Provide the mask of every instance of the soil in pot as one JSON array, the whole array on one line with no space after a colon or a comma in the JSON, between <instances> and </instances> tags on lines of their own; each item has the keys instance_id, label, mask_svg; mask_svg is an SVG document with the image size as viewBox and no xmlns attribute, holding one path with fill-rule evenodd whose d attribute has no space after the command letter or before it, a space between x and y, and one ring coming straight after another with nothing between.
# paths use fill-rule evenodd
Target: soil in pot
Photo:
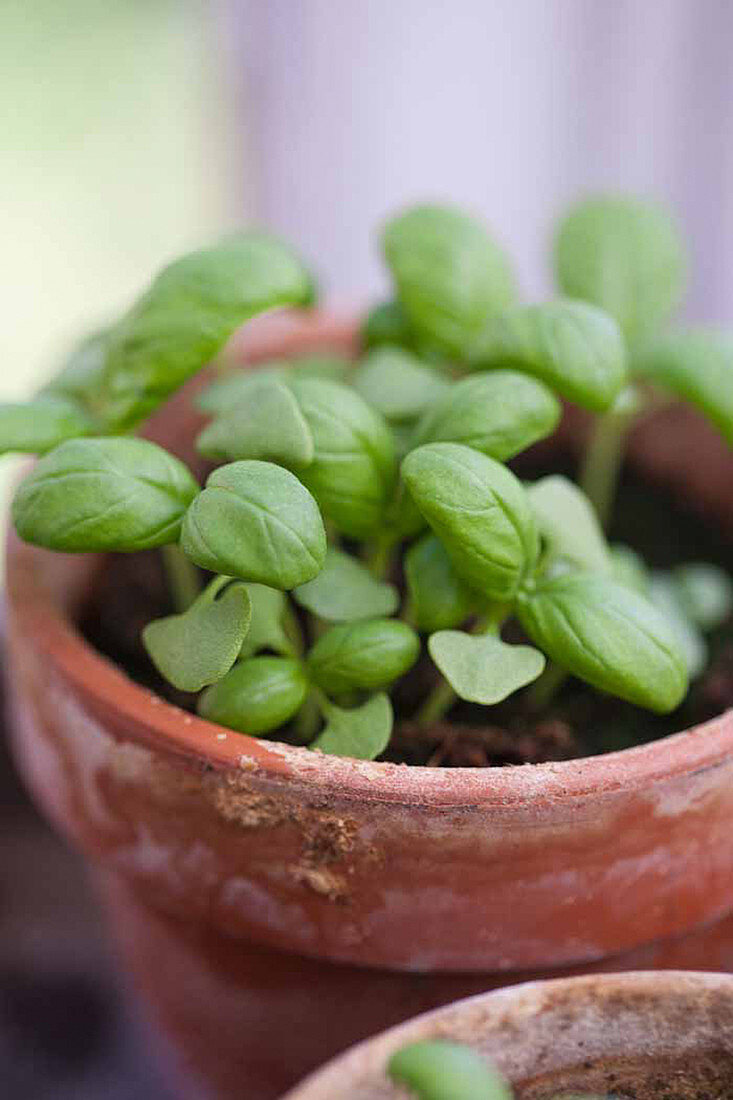
<instances>
[{"instance_id":1,"label":"soil in pot","mask_svg":"<svg viewBox=\"0 0 733 1100\"><path fill-rule=\"evenodd\" d=\"M428 661L418 664L393 693L398 722L386 759L413 764L447 767L477 767L565 760L626 748L672 734L712 718L733 705L733 621L728 621L709 638L711 659L707 671L693 684L685 703L670 715L657 716L617 699L600 695L576 680L569 679L550 706L540 717L528 711L522 693L491 709L458 701L448 719L427 730L418 728L409 718L433 685L434 671ZM140 642L140 632L149 620L171 612L158 553L150 551L128 555L110 555L80 615L80 628L89 641L140 683L187 710L194 710L196 698L177 691L157 675ZM669 568L684 561L704 560L730 568L731 549L724 537L678 501L627 474L621 487L611 540L633 545L653 568ZM538 476L547 470L533 469L524 457L521 476Z\"/></svg>"},{"instance_id":2,"label":"soil in pot","mask_svg":"<svg viewBox=\"0 0 733 1100\"><path fill-rule=\"evenodd\" d=\"M663 1059L656 1058L653 1063L649 1058L631 1056L621 1059L586 1062L574 1068L538 1077L518 1085L515 1091L518 1100L555 1100L580 1093L591 1093L612 1100L729 1100L733 1095L733 1055L720 1051L712 1050L705 1053L686 1054L676 1058Z\"/></svg>"}]
</instances>

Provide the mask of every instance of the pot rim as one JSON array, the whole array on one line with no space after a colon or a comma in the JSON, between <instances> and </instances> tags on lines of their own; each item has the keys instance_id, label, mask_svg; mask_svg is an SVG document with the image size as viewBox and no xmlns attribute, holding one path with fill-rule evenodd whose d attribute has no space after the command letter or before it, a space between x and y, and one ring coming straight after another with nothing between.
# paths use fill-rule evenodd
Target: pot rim
<instances>
[{"instance_id":1,"label":"pot rim","mask_svg":"<svg viewBox=\"0 0 733 1100\"><path fill-rule=\"evenodd\" d=\"M119 666L93 649L51 592L49 560L70 557L23 544L11 530L8 541L7 594L10 616L25 634L33 633L49 662L78 693L101 712L120 712L126 734L150 747L161 748L219 770L252 771L275 780L299 780L310 788L367 801L454 808L479 805L489 807L531 803L540 788L544 797L570 801L587 794L646 788L658 781L717 768L733 755L733 723L730 710L702 724L645 744L592 757L539 764L509 765L499 768L440 768L334 757L232 731L188 713L131 680ZM355 323L327 312L323 314L276 314L235 338L236 354L254 362L283 354L283 348L353 347ZM78 554L75 568L86 572L83 582L88 583L97 556Z\"/></svg>"},{"instance_id":2,"label":"pot rim","mask_svg":"<svg viewBox=\"0 0 733 1100\"><path fill-rule=\"evenodd\" d=\"M581 1007L591 1000L601 1007L610 1002L611 1009L623 1003L638 1013L644 1008L644 1001L660 1004L681 994L694 999L704 992L724 994L733 1008L733 975L711 972L673 970L669 971L633 971L617 974L601 974L531 981L467 997L419 1015L360 1042L308 1076L282 1100L314 1100L340 1095L342 1087L368 1084L393 1053L409 1043L437 1034L479 1046L482 1033L491 1030L491 1023L514 1017L518 1024L533 1018L553 1009L554 998L579 1001ZM698 1030L704 1039L704 1024L699 1019L684 1025L685 1036ZM650 1035L656 1038L659 1033L659 1019L650 1014ZM520 1073L537 1072L523 1064ZM587 1023L591 1029L599 1023L596 1019ZM634 1000L624 1003L625 994Z\"/></svg>"}]
</instances>

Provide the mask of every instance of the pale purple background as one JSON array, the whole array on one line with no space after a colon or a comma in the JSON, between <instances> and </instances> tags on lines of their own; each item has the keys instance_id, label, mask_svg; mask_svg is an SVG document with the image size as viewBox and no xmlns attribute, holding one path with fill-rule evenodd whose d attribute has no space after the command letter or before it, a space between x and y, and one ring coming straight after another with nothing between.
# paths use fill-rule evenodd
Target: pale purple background
<instances>
[{"instance_id":1,"label":"pale purple background","mask_svg":"<svg viewBox=\"0 0 733 1100\"><path fill-rule=\"evenodd\" d=\"M246 173L254 190L256 212L302 246L340 298L357 300L383 285L371 228L396 206L424 198L449 198L482 211L514 255L526 295L539 296L548 291L546 249L553 218L579 191L622 188L659 196L673 206L692 244L694 269L687 312L698 319L733 319L733 5L723 0L247 0L227 0L225 16L248 133Z\"/></svg>"}]
</instances>

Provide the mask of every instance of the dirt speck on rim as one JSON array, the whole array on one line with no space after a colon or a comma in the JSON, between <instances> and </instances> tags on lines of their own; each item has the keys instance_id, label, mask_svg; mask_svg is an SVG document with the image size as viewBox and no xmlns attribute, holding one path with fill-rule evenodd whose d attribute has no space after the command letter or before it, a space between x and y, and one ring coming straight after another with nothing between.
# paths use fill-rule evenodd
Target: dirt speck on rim
<instances>
[{"instance_id":1,"label":"dirt speck on rim","mask_svg":"<svg viewBox=\"0 0 733 1100\"><path fill-rule=\"evenodd\" d=\"M283 827L295 830L300 848L298 862L287 867L288 873L297 881L331 900L345 901L349 893L349 879L361 863L373 863L378 856L372 846L358 843L357 826L353 820L322 806L296 805L286 798L253 789L251 777L234 773L212 773L204 780L204 789L211 802L226 821L243 830L269 829Z\"/></svg>"}]
</instances>

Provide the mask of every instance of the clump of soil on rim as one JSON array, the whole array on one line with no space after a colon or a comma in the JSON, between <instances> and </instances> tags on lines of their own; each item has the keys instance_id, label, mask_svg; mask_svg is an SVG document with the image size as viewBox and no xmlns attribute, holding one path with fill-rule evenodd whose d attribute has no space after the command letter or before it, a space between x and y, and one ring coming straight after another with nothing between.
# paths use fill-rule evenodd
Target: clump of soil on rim
<instances>
[{"instance_id":1,"label":"clump of soil on rim","mask_svg":"<svg viewBox=\"0 0 733 1100\"><path fill-rule=\"evenodd\" d=\"M540 1076L519 1084L516 1089L517 1100L559 1100L566 1096L581 1093L591 1093L612 1100L731 1100L733 1096L733 1055L719 1050L700 1053L682 1055L677 1058L655 1059L653 1064L649 1058L633 1057L595 1062L590 1061L571 1069Z\"/></svg>"},{"instance_id":2,"label":"clump of soil on rim","mask_svg":"<svg viewBox=\"0 0 733 1100\"><path fill-rule=\"evenodd\" d=\"M733 623L726 623L709 640L711 659L708 669L692 686L686 701L672 715L658 716L595 691L570 677L546 712L539 716L529 711L522 691L496 707L486 708L459 701L446 720L425 731L410 719L435 682L436 672L427 658L423 658L392 692L397 719L394 737L383 759L417 765L449 767L484 767L566 760L625 748L660 738L711 719L733 705ZM129 555L110 555L79 618L80 628L91 644L123 668L133 679L186 710L194 712L196 697L178 691L161 679L150 662L140 640L141 629L152 619L171 612L158 552L148 551ZM731 545L720 535L670 497L631 478L623 480L611 541L625 542L641 552L653 568L668 568L684 561L705 560L730 568ZM542 471L521 469L522 476L538 476ZM290 731L284 729L281 740L291 740ZM518 633L508 640L523 640Z\"/></svg>"}]
</instances>

